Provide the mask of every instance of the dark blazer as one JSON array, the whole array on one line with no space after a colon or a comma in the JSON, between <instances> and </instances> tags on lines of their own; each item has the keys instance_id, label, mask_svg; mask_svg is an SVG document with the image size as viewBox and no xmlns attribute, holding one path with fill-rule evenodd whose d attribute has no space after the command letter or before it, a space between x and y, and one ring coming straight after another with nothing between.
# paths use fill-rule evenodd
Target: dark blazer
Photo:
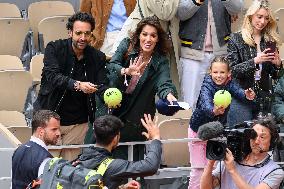
<instances>
[{"instance_id":1,"label":"dark blazer","mask_svg":"<svg viewBox=\"0 0 284 189\"><path fill-rule=\"evenodd\" d=\"M52 158L52 156L45 148L34 142L30 141L18 147L14 153L12 157L12 189L23 189L27 187L27 185L37 178L38 178L38 170L40 166L44 159L48 158Z\"/></svg>"},{"instance_id":2,"label":"dark blazer","mask_svg":"<svg viewBox=\"0 0 284 189\"><path fill-rule=\"evenodd\" d=\"M254 64L254 59L257 55L257 49L254 47L252 47L245 43L240 32L232 34L228 44L228 57L232 71L233 78L236 78L238 82L239 82L243 89L252 88L254 85L254 77L256 69L255 62ZM268 62L262 63L262 70L260 84L260 88L265 91L268 91L270 86L269 79L270 74L274 80L278 77L278 70L276 66ZM261 51L265 50L265 42L263 37L260 43Z\"/></svg>"},{"instance_id":3,"label":"dark blazer","mask_svg":"<svg viewBox=\"0 0 284 189\"><path fill-rule=\"evenodd\" d=\"M38 97L35 103L35 109L47 109L52 110L56 112L59 108L63 98L66 90L75 90L74 87L75 80L72 77L73 70L76 56L72 48L72 42L71 38L67 39L61 39L53 42L49 42L45 50L44 62L44 66L42 74L41 85ZM88 95L88 104L89 119L93 121L96 108L95 94L101 97L102 97L107 85L108 81L106 75L106 61L105 54L98 50L90 46L87 46L84 51L84 57L86 60L86 68L87 80L92 83L97 85L104 84L104 86L102 87L94 94Z\"/></svg>"}]
</instances>

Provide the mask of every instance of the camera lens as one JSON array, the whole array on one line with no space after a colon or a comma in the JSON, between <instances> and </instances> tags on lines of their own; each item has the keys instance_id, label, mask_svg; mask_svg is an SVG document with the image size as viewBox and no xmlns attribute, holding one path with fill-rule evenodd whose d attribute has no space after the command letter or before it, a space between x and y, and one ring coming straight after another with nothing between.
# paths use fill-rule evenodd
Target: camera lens
<instances>
[{"instance_id":1,"label":"camera lens","mask_svg":"<svg viewBox=\"0 0 284 189\"><path fill-rule=\"evenodd\" d=\"M209 140L207 143L206 151L206 155L207 159L216 160L223 160L225 156L226 148L226 144L222 142L215 141Z\"/></svg>"}]
</instances>

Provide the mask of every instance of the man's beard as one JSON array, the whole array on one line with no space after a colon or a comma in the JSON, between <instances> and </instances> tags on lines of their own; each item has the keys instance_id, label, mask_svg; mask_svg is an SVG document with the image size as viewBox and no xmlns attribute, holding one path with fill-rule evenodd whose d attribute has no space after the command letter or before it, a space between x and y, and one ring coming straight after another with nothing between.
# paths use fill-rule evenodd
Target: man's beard
<instances>
[{"instance_id":1,"label":"man's beard","mask_svg":"<svg viewBox=\"0 0 284 189\"><path fill-rule=\"evenodd\" d=\"M48 138L46 134L45 134L43 138L46 145L56 145L59 137L58 138L54 138L52 139Z\"/></svg>"}]
</instances>

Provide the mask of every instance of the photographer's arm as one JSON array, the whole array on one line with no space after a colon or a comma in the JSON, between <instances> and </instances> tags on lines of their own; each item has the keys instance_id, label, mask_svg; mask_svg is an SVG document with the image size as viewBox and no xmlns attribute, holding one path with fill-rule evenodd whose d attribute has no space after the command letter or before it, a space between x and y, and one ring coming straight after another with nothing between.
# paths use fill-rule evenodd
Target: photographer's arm
<instances>
[{"instance_id":1,"label":"photographer's arm","mask_svg":"<svg viewBox=\"0 0 284 189\"><path fill-rule=\"evenodd\" d=\"M200 184L200 189L212 189L219 185L219 181L218 178L217 178L212 175L212 170L213 172L215 160L209 160L207 164L201 177Z\"/></svg>"},{"instance_id":2,"label":"photographer's arm","mask_svg":"<svg viewBox=\"0 0 284 189\"><path fill-rule=\"evenodd\" d=\"M232 179L236 186L240 189L270 189L270 188L267 184L263 183L263 182L258 185L255 187L253 187L246 182L237 170L235 166L235 163L234 158L232 152L228 149L227 148L226 157L224 161L224 162L226 169L229 173L231 175ZM257 172L257 169L256 170Z\"/></svg>"}]
</instances>

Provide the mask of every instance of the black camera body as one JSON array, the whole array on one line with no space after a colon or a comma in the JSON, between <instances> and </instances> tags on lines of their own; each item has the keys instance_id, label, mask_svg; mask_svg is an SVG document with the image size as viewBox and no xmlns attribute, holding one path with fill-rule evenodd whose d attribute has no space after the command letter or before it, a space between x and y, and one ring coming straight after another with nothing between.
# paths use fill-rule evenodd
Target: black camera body
<instances>
[{"instance_id":1,"label":"black camera body","mask_svg":"<svg viewBox=\"0 0 284 189\"><path fill-rule=\"evenodd\" d=\"M243 159L247 154L251 152L250 143L250 139L252 139L256 138L257 134L252 128L247 128L250 127L246 122L246 125L242 124L243 128L239 128L239 125L238 125L234 127L236 129L224 129L223 134L222 133L220 137L225 137L227 140L220 141L216 140L209 140L207 141L206 154L207 159L216 160L224 160L226 153L226 148L230 149L234 157L235 161L239 162L243 160Z\"/></svg>"}]
</instances>

